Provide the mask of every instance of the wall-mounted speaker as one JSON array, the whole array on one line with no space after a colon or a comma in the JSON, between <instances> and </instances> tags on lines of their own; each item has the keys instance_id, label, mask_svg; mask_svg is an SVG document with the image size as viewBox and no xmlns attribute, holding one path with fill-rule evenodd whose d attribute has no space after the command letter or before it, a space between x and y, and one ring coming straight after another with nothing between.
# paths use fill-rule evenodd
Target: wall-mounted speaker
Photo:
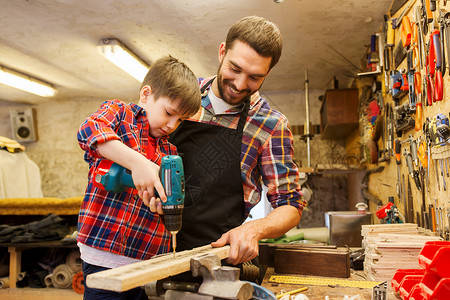
<instances>
[{"instance_id":1,"label":"wall-mounted speaker","mask_svg":"<svg viewBox=\"0 0 450 300\"><path fill-rule=\"evenodd\" d=\"M35 118L36 113L33 108L20 108L18 109L10 109L11 126L12 128L13 138L19 142L37 142L38 138L36 127L36 116Z\"/></svg>"}]
</instances>

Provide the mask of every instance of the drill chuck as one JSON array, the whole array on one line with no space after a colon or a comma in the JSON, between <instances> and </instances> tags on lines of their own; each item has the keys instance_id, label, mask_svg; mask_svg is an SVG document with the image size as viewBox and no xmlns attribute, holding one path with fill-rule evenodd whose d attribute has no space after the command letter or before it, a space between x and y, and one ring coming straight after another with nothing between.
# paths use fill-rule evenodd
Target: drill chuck
<instances>
[{"instance_id":1,"label":"drill chuck","mask_svg":"<svg viewBox=\"0 0 450 300\"><path fill-rule=\"evenodd\" d=\"M171 232L172 233L178 233L182 226L182 214L181 212L177 214L173 214L173 211L166 211L163 206L164 216L164 224L167 230Z\"/></svg>"}]
</instances>

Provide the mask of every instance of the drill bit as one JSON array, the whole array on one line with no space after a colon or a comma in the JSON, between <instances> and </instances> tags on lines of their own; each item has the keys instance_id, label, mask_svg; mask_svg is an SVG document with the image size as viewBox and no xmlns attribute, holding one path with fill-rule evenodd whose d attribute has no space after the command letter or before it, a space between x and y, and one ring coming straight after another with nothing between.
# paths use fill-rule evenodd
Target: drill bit
<instances>
[{"instance_id":1,"label":"drill bit","mask_svg":"<svg viewBox=\"0 0 450 300\"><path fill-rule=\"evenodd\" d=\"M173 255L174 260L176 257L176 232L172 232L172 241Z\"/></svg>"}]
</instances>

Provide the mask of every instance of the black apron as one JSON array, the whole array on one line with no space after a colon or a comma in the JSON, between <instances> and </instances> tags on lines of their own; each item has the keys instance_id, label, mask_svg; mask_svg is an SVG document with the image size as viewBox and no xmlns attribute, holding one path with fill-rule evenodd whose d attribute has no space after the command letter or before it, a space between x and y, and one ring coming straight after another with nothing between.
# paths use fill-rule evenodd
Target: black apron
<instances>
[{"instance_id":1,"label":"black apron","mask_svg":"<svg viewBox=\"0 0 450 300\"><path fill-rule=\"evenodd\" d=\"M245 216L245 210L243 188L243 183L241 177L241 153L242 135L249 108L249 101L246 101L240 117L237 129L231 129L220 126L188 121L183 121L175 132L171 134L169 141L176 146L183 161L186 184L185 205L183 213L183 227L177 235L177 250L182 251L205 245L217 240L225 232L242 224ZM201 89L202 93L211 84L212 80Z\"/></svg>"}]
</instances>

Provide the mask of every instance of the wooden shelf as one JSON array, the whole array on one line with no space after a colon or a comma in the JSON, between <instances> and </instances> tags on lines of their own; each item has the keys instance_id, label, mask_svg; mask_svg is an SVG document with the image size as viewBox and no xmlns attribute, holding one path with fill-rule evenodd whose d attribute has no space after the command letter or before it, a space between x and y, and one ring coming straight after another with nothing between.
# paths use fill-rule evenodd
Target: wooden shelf
<instances>
[{"instance_id":1,"label":"wooden shelf","mask_svg":"<svg viewBox=\"0 0 450 300\"><path fill-rule=\"evenodd\" d=\"M10 284L10 288L15 289L16 287L16 279L18 278L18 274L21 272L22 256L22 251L29 249L36 248L77 248L76 244L64 245L59 241L46 241L48 242L32 243L23 243L19 244L7 243L0 243L0 247L7 247L10 254L9 271Z\"/></svg>"},{"instance_id":2,"label":"wooden shelf","mask_svg":"<svg viewBox=\"0 0 450 300\"><path fill-rule=\"evenodd\" d=\"M74 291L70 289L43 288L26 288L16 288L0 289L0 297L4 300L37 300L35 299L44 300L62 300L60 299L69 300L82 300L84 295L78 294Z\"/></svg>"}]
</instances>

